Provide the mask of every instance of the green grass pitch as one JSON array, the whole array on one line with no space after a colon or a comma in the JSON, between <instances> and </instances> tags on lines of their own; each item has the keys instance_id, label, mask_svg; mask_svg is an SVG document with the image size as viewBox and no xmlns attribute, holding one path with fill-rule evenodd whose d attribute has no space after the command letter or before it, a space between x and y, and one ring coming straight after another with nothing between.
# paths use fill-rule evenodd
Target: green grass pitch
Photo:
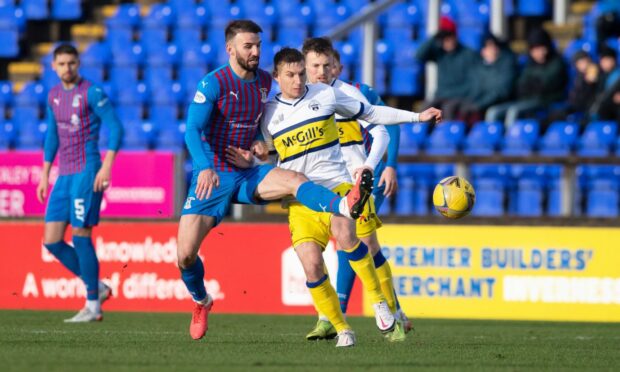
<instances>
[{"instance_id":1,"label":"green grass pitch","mask_svg":"<svg viewBox=\"0 0 620 372\"><path fill-rule=\"evenodd\" d=\"M405 343L391 344L384 341L370 318L350 318L358 337L358 345L349 349L336 349L334 341L307 342L303 337L316 321L314 317L290 316L228 315L215 314L210 316L210 329L202 341L191 341L187 330L190 314L134 313L107 312L104 322L95 324L64 324L61 320L73 314L65 312L0 311L0 369L20 371L42 370L71 371L185 370L189 371L208 370L322 371L387 370L546 370L616 370L620 365L620 324L607 324L443 320L416 320L416 334L410 334Z\"/></svg>"}]
</instances>

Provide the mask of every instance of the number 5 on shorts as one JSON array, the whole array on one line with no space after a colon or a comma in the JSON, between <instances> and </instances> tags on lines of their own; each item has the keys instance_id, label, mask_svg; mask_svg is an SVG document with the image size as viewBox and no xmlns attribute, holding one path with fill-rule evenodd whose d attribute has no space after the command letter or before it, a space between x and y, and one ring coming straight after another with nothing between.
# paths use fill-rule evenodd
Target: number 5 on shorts
<instances>
[{"instance_id":1,"label":"number 5 on shorts","mask_svg":"<svg viewBox=\"0 0 620 372\"><path fill-rule=\"evenodd\" d=\"M84 200L85 199L81 198L79 199L75 199L74 202L74 208L76 220L77 219L81 221L84 222L84 215L85 211L84 204Z\"/></svg>"}]
</instances>

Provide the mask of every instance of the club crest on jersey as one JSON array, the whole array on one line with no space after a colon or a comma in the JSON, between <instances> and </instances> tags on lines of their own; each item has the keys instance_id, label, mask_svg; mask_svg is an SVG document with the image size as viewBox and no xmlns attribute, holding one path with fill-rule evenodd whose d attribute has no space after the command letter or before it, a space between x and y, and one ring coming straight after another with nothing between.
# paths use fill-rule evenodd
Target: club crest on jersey
<instances>
[{"instance_id":1,"label":"club crest on jersey","mask_svg":"<svg viewBox=\"0 0 620 372\"><path fill-rule=\"evenodd\" d=\"M314 100L313 100L309 103L308 108L309 108L313 111L318 111L320 108L320 103L318 101Z\"/></svg>"},{"instance_id":2,"label":"club crest on jersey","mask_svg":"<svg viewBox=\"0 0 620 372\"><path fill-rule=\"evenodd\" d=\"M188 197L186 200L184 207L184 209L191 209L191 202L196 199L193 197Z\"/></svg>"},{"instance_id":3,"label":"club crest on jersey","mask_svg":"<svg viewBox=\"0 0 620 372\"><path fill-rule=\"evenodd\" d=\"M83 98L81 94L77 94L73 97L72 106L74 108L78 108L80 106L80 102Z\"/></svg>"},{"instance_id":4,"label":"club crest on jersey","mask_svg":"<svg viewBox=\"0 0 620 372\"><path fill-rule=\"evenodd\" d=\"M262 103L266 103L268 99L267 96L267 88L260 88L261 97L261 101Z\"/></svg>"},{"instance_id":5,"label":"club crest on jersey","mask_svg":"<svg viewBox=\"0 0 620 372\"><path fill-rule=\"evenodd\" d=\"M53 101L56 106L59 106L60 102L60 99L58 98L53 98Z\"/></svg>"},{"instance_id":6,"label":"club crest on jersey","mask_svg":"<svg viewBox=\"0 0 620 372\"><path fill-rule=\"evenodd\" d=\"M198 91L197 91L194 97L193 101L196 103L197 103L201 104L206 102L206 97L202 92Z\"/></svg>"}]
</instances>

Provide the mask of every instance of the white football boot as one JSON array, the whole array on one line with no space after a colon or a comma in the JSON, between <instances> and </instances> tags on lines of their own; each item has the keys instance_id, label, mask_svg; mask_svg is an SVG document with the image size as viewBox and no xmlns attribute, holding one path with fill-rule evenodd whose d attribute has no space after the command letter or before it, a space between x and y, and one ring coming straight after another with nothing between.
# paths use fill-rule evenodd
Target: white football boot
<instances>
[{"instance_id":1,"label":"white football boot","mask_svg":"<svg viewBox=\"0 0 620 372\"><path fill-rule=\"evenodd\" d=\"M384 334L390 332L395 328L396 320L393 314L390 310L388 304L384 301L372 305L375 313L376 324L380 331Z\"/></svg>"},{"instance_id":2,"label":"white football boot","mask_svg":"<svg viewBox=\"0 0 620 372\"><path fill-rule=\"evenodd\" d=\"M355 333L350 329L346 329L341 331L337 334L337 342L336 347L350 347L355 346L356 342Z\"/></svg>"},{"instance_id":3,"label":"white football boot","mask_svg":"<svg viewBox=\"0 0 620 372\"><path fill-rule=\"evenodd\" d=\"M101 312L99 313L94 313L86 307L81 310L74 316L71 318L63 320L66 323L80 323L100 321L103 320L103 316Z\"/></svg>"}]
</instances>

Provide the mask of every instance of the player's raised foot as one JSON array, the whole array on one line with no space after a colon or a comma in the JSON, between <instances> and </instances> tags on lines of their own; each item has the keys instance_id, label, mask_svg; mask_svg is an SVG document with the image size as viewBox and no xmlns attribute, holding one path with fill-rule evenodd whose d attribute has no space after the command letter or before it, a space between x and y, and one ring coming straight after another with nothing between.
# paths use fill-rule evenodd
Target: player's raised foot
<instances>
[{"instance_id":1,"label":"player's raised foot","mask_svg":"<svg viewBox=\"0 0 620 372\"><path fill-rule=\"evenodd\" d=\"M212 297L207 294L207 296L204 301L204 303L196 303L193 311L192 318L190 325L190 334L193 339L198 340L202 338L208 329L208 314L211 309L213 305L213 301Z\"/></svg>"},{"instance_id":2,"label":"player's raised foot","mask_svg":"<svg viewBox=\"0 0 620 372\"><path fill-rule=\"evenodd\" d=\"M84 308L80 310L77 314L70 318L64 320L65 323L81 323L101 321L103 320L103 316L101 312L97 313L92 312L88 307L84 307Z\"/></svg>"},{"instance_id":3,"label":"player's raised foot","mask_svg":"<svg viewBox=\"0 0 620 372\"><path fill-rule=\"evenodd\" d=\"M353 188L346 194L346 199L350 217L356 219L362 214L365 205L372 194L373 186L373 175L371 171L365 168L362 172Z\"/></svg>"},{"instance_id":4,"label":"player's raised foot","mask_svg":"<svg viewBox=\"0 0 620 372\"><path fill-rule=\"evenodd\" d=\"M337 335L336 330L330 322L325 320L319 319L317 322L315 327L306 335L306 339L309 340L334 339Z\"/></svg>"},{"instance_id":5,"label":"player's raised foot","mask_svg":"<svg viewBox=\"0 0 620 372\"><path fill-rule=\"evenodd\" d=\"M353 331L350 329L346 329L344 330L343 330L337 334L337 340L336 347L351 347L355 345L356 341L355 335Z\"/></svg>"},{"instance_id":6,"label":"player's raised foot","mask_svg":"<svg viewBox=\"0 0 620 372\"><path fill-rule=\"evenodd\" d=\"M111 298L113 294L111 289L109 286L102 282L100 282L99 287L98 296L100 303L101 304L102 304L106 301Z\"/></svg>"},{"instance_id":7,"label":"player's raised foot","mask_svg":"<svg viewBox=\"0 0 620 372\"><path fill-rule=\"evenodd\" d=\"M405 341L406 337L404 327L400 321L397 321L392 331L387 333L384 335L386 339L390 342L400 342Z\"/></svg>"},{"instance_id":8,"label":"player's raised foot","mask_svg":"<svg viewBox=\"0 0 620 372\"><path fill-rule=\"evenodd\" d=\"M394 329L396 324L396 320L393 314L390 310L389 307L385 301L373 304L373 308L375 313L375 317L377 326L382 333L386 333L390 332Z\"/></svg>"},{"instance_id":9,"label":"player's raised foot","mask_svg":"<svg viewBox=\"0 0 620 372\"><path fill-rule=\"evenodd\" d=\"M408 333L413 330L413 325L411 321L401 309L399 309L395 315L396 318L402 325L405 333Z\"/></svg>"}]
</instances>

